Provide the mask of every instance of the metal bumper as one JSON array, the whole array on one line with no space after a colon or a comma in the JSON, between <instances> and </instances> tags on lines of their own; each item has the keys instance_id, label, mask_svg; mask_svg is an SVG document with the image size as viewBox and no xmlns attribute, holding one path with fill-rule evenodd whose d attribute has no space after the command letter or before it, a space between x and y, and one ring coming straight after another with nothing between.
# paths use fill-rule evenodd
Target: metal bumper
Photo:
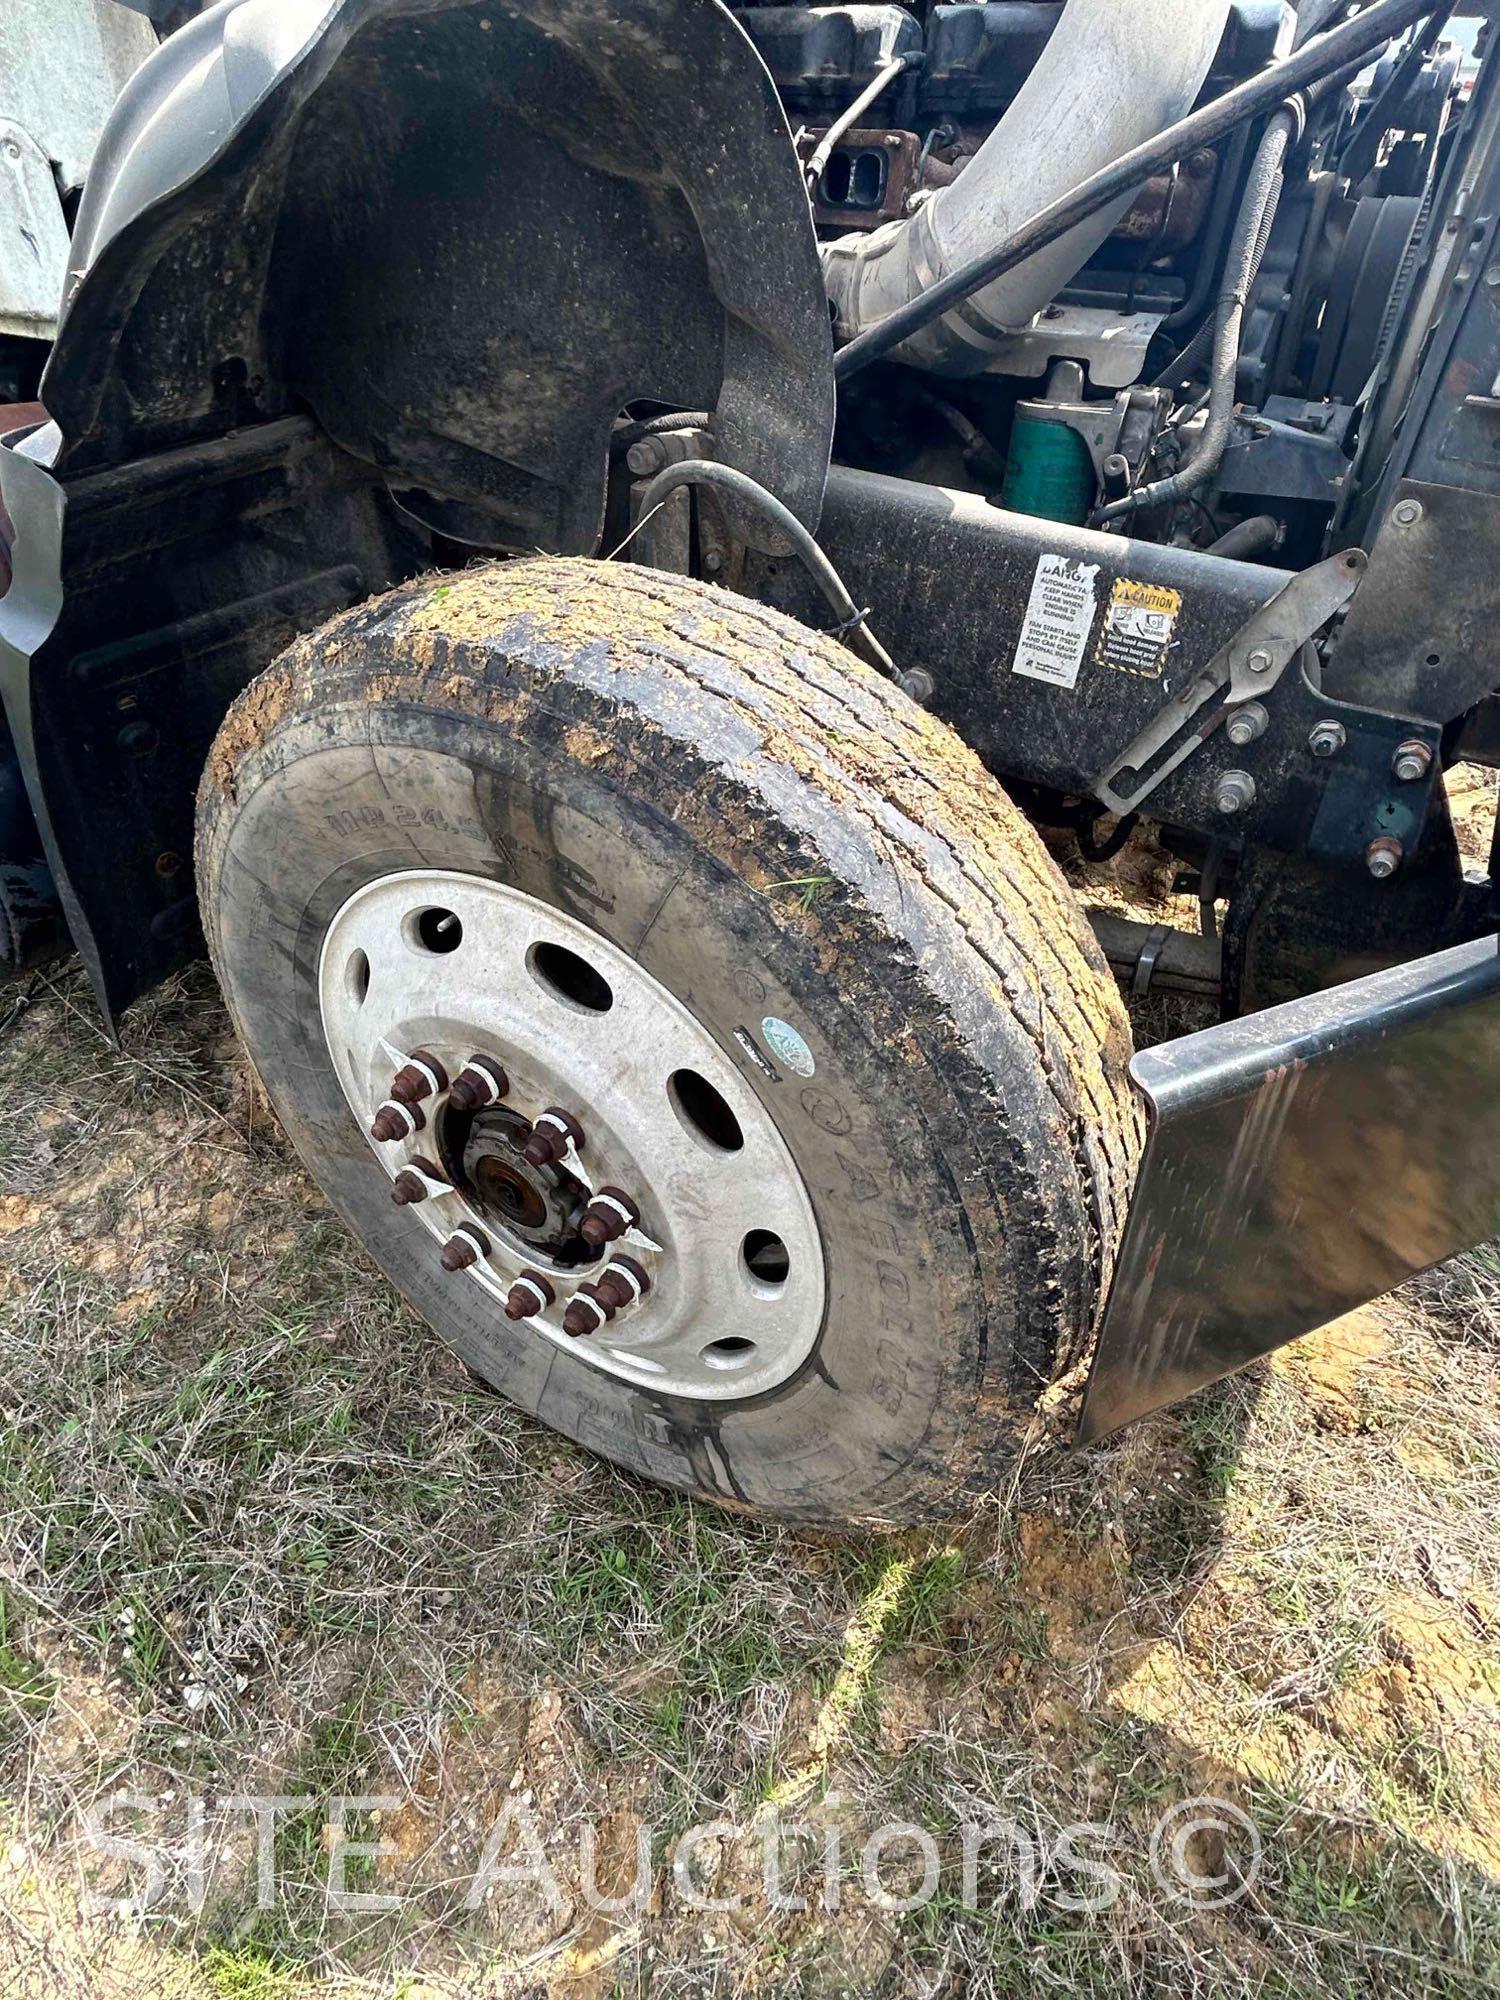
<instances>
[{"instance_id":1,"label":"metal bumper","mask_svg":"<svg viewBox=\"0 0 1500 2000\"><path fill-rule=\"evenodd\" d=\"M1139 1053L1131 1070L1151 1109L1147 1146L1085 1400L1079 1440L1088 1443L1213 1382L1455 1253L1500 1234L1500 937L1461 946Z\"/></svg>"}]
</instances>

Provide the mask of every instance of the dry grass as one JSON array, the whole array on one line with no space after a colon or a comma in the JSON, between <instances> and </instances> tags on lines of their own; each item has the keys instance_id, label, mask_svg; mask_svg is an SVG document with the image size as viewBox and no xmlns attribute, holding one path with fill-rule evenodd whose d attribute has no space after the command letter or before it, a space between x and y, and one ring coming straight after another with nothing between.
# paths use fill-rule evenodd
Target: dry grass
<instances>
[{"instance_id":1,"label":"dry grass","mask_svg":"<svg viewBox=\"0 0 1500 2000\"><path fill-rule=\"evenodd\" d=\"M254 1099L207 975L192 973L137 1010L119 1054L103 1042L77 975L57 977L0 1041L7 1133L0 1145L0 1785L0 1992L273 1999L333 1994L1459 1994L1487 1987L1500 1963L1500 1259L1484 1251L1093 1454L1040 1465L951 1534L843 1543L748 1525L626 1481L484 1392L395 1298L324 1208ZM1162 1811L1201 1793L1235 1802L1261 1831L1265 1862L1250 1896L1218 1912L1188 1907L1154 1881L1147 1843ZM1015 1869L982 1873L970 1908L954 1863L958 1827L987 1814L1048 1842L1065 1826L1107 1826L1121 1893L1095 1914L1062 1906L1081 1880L1055 1859L1029 1909ZM839 1912L767 1910L751 1835L776 1810L840 1831L847 1868ZM880 1908L850 1874L867 1831L894 1818L929 1830L944 1862L937 1897L906 1915ZM560 1907L515 1881L464 1907L485 1834L508 1803L524 1805L561 1883ZM376 1832L398 1852L347 1863L350 1887L402 1896L389 1912L330 1908L328 1798L385 1794ZM579 1831L596 1822L606 1884L624 1884L638 1824L652 1827L650 1908L612 1919L579 1896ZM717 1817L733 1823L704 1860L728 1913L689 1909L664 1863L680 1828ZM275 1906L257 1911L252 1827L224 1798L241 1791L304 1796L278 1825ZM154 1915L88 1912L86 1896L141 1893L148 1854L163 1873ZM109 1824L144 1844L136 1856L101 1853L84 1816L125 1793ZM203 1800L201 1908L193 1909L188 1800Z\"/></svg>"}]
</instances>

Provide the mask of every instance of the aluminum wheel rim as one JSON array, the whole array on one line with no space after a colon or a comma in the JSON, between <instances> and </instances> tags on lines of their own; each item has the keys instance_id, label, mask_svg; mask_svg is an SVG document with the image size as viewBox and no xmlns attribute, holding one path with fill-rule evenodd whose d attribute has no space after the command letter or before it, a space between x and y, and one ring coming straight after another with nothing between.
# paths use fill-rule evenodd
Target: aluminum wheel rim
<instances>
[{"instance_id":1,"label":"aluminum wheel rim","mask_svg":"<svg viewBox=\"0 0 1500 2000\"><path fill-rule=\"evenodd\" d=\"M421 1101L422 1129L370 1147L392 1181L416 1160L441 1168L434 1189L410 1208L434 1240L433 1258L466 1225L488 1249L468 1269L443 1273L445 1283L477 1285L492 1297L498 1320L522 1270L541 1270L556 1300L518 1323L519 1331L550 1340L602 1371L661 1392L720 1402L762 1394L788 1379L810 1355L821 1324L826 1283L817 1225L804 1182L771 1116L717 1041L681 1002L623 951L578 921L518 889L452 871L414 870L382 877L350 896L330 924L318 965L320 1011L329 1053L350 1108L366 1134L412 1051L435 1053L450 1083L476 1053L501 1063L510 1083L500 1107L531 1123L554 1105L576 1115L585 1140L556 1171L588 1192L619 1187L639 1207L639 1221L594 1262L569 1268L521 1237L475 1190L483 1181L456 1170L455 1145L466 1128L444 1089ZM622 1252L649 1274L650 1292L583 1339L563 1331L565 1309ZM575 973L577 960L602 982L609 1002Z\"/></svg>"}]
</instances>

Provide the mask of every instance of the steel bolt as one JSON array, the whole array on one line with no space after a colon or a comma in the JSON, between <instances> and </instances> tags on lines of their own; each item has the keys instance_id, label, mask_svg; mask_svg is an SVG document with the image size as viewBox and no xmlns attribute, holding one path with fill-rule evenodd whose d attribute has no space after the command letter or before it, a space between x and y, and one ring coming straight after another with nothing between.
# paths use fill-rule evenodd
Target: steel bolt
<instances>
[{"instance_id":1,"label":"steel bolt","mask_svg":"<svg viewBox=\"0 0 1500 2000\"><path fill-rule=\"evenodd\" d=\"M1227 740L1236 747L1243 748L1257 740L1267 729L1269 718L1267 712L1261 703L1252 701L1232 711L1225 725Z\"/></svg>"},{"instance_id":2,"label":"steel bolt","mask_svg":"<svg viewBox=\"0 0 1500 2000\"><path fill-rule=\"evenodd\" d=\"M473 1225L465 1223L449 1238L442 1250L440 1260L444 1271L455 1273L469 1268L482 1258L488 1258L491 1245L486 1235Z\"/></svg>"},{"instance_id":3,"label":"steel bolt","mask_svg":"<svg viewBox=\"0 0 1500 2000\"><path fill-rule=\"evenodd\" d=\"M630 446L626 454L626 462L630 471L638 477L647 477L663 469L667 461L667 447L659 437L647 437Z\"/></svg>"},{"instance_id":4,"label":"steel bolt","mask_svg":"<svg viewBox=\"0 0 1500 2000\"><path fill-rule=\"evenodd\" d=\"M588 1204L579 1232L586 1242L597 1249L616 1240L640 1220L640 1210L627 1194L615 1187L605 1187L597 1190Z\"/></svg>"},{"instance_id":5,"label":"steel bolt","mask_svg":"<svg viewBox=\"0 0 1500 2000\"><path fill-rule=\"evenodd\" d=\"M506 1298L504 1309L507 1318L516 1321L532 1317L555 1303L556 1294L550 1282L542 1273L534 1269L525 1269L519 1275Z\"/></svg>"},{"instance_id":6,"label":"steel bolt","mask_svg":"<svg viewBox=\"0 0 1500 2000\"><path fill-rule=\"evenodd\" d=\"M598 1333L614 1317L614 1309L604 1303L595 1285L582 1285L564 1312L563 1329L571 1338L579 1338Z\"/></svg>"},{"instance_id":7,"label":"steel bolt","mask_svg":"<svg viewBox=\"0 0 1500 2000\"><path fill-rule=\"evenodd\" d=\"M565 1158L569 1140L577 1152L582 1152L585 1142L583 1130L572 1114L558 1107L550 1107L536 1119L531 1137L522 1150L522 1156L530 1166L538 1168L559 1163Z\"/></svg>"},{"instance_id":8,"label":"steel bolt","mask_svg":"<svg viewBox=\"0 0 1500 2000\"><path fill-rule=\"evenodd\" d=\"M1241 770L1229 770L1220 775L1215 795L1215 808L1222 815L1231 816L1246 810L1254 801L1256 790L1254 779L1249 773Z\"/></svg>"},{"instance_id":9,"label":"steel bolt","mask_svg":"<svg viewBox=\"0 0 1500 2000\"><path fill-rule=\"evenodd\" d=\"M1430 745L1419 739L1407 739L1398 745L1392 761L1392 770L1395 777L1401 782L1415 782L1424 779L1431 767L1433 755Z\"/></svg>"},{"instance_id":10,"label":"steel bolt","mask_svg":"<svg viewBox=\"0 0 1500 2000\"><path fill-rule=\"evenodd\" d=\"M1401 866L1404 858L1404 850L1402 842L1394 836L1379 836L1369 844L1365 853L1366 866L1371 876L1377 880L1383 881L1392 878Z\"/></svg>"},{"instance_id":11,"label":"steel bolt","mask_svg":"<svg viewBox=\"0 0 1500 2000\"><path fill-rule=\"evenodd\" d=\"M396 1074L391 1085L390 1096L397 1104L410 1107L426 1098L443 1092L448 1086L447 1072L438 1058L429 1051L420 1049L411 1053L405 1064Z\"/></svg>"},{"instance_id":12,"label":"steel bolt","mask_svg":"<svg viewBox=\"0 0 1500 2000\"><path fill-rule=\"evenodd\" d=\"M392 1143L425 1128L426 1119L420 1105L404 1105L390 1098L379 1107L370 1127L371 1136L381 1143Z\"/></svg>"},{"instance_id":13,"label":"steel bolt","mask_svg":"<svg viewBox=\"0 0 1500 2000\"><path fill-rule=\"evenodd\" d=\"M1414 526L1422 519L1424 510L1421 503L1414 499L1404 499L1393 508L1391 518L1395 524L1405 527Z\"/></svg>"},{"instance_id":14,"label":"steel bolt","mask_svg":"<svg viewBox=\"0 0 1500 2000\"><path fill-rule=\"evenodd\" d=\"M1246 659L1246 666L1251 673L1258 675L1268 673L1275 663L1272 653L1264 647L1258 647L1251 651Z\"/></svg>"},{"instance_id":15,"label":"steel bolt","mask_svg":"<svg viewBox=\"0 0 1500 2000\"><path fill-rule=\"evenodd\" d=\"M643 1299L651 1289L651 1279L643 1266L628 1255L613 1257L601 1275L594 1289L601 1302L618 1312Z\"/></svg>"},{"instance_id":16,"label":"steel bolt","mask_svg":"<svg viewBox=\"0 0 1500 2000\"><path fill-rule=\"evenodd\" d=\"M418 1204L430 1197L427 1180L442 1181L442 1170L428 1159L419 1158L414 1160L396 1176L392 1186L392 1201L401 1206Z\"/></svg>"},{"instance_id":17,"label":"steel bolt","mask_svg":"<svg viewBox=\"0 0 1500 2000\"><path fill-rule=\"evenodd\" d=\"M1335 719L1325 718L1314 725L1309 736L1309 747L1313 755L1319 758L1330 758L1343 749L1347 741L1347 733L1344 725Z\"/></svg>"},{"instance_id":18,"label":"steel bolt","mask_svg":"<svg viewBox=\"0 0 1500 2000\"><path fill-rule=\"evenodd\" d=\"M467 1062L453 1082L449 1092L450 1103L463 1113L476 1111L506 1096L511 1088L508 1075L498 1061L482 1055L473 1055Z\"/></svg>"}]
</instances>

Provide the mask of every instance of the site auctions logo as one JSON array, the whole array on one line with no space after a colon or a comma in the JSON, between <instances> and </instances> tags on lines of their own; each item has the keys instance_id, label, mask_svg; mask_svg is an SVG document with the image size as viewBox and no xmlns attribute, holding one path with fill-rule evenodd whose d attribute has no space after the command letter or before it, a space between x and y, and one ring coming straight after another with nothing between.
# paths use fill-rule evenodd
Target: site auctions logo
<instances>
[{"instance_id":1,"label":"site auctions logo","mask_svg":"<svg viewBox=\"0 0 1500 2000\"><path fill-rule=\"evenodd\" d=\"M1131 1881L1130 1860L1140 1858L1140 1833L1090 1821L1043 1830L988 1812L947 1831L942 1839L911 1821L881 1823L856 1843L833 1817L791 1818L766 1807L745 1825L723 1818L688 1827L668 1842L647 1822L636 1826L633 1880L605 1894L598 1882L598 1827L578 1822L570 1854L549 1848L524 1797L509 1800L473 1853L448 1872L466 1909L478 1910L500 1892L519 1889L563 1916L580 1899L594 1912L643 1916L665 1878L682 1908L715 1913L748 1908L836 1913L855 1891L876 1907L899 1915L926 1907L940 1895L972 1912L1011 1903L1089 1916L1112 1908ZM186 1795L168 1827L160 1798L122 1791L95 1805L82 1821L83 1836L100 1859L123 1865L124 1893L91 1893L93 1909L140 1917L205 1906L216 1839L253 1820L257 1907L270 1910L279 1901L278 1832L292 1816L314 1816L321 1826L327 1873L323 1890L331 1911L368 1913L398 1910L410 1895L378 1865L398 1858L397 1845L375 1837L381 1820L406 1804L393 1795ZM1224 1908L1251 1893L1262 1865L1259 1831L1239 1807L1220 1799L1196 1797L1172 1806L1151 1828L1145 1858L1158 1888L1194 1910Z\"/></svg>"}]
</instances>

